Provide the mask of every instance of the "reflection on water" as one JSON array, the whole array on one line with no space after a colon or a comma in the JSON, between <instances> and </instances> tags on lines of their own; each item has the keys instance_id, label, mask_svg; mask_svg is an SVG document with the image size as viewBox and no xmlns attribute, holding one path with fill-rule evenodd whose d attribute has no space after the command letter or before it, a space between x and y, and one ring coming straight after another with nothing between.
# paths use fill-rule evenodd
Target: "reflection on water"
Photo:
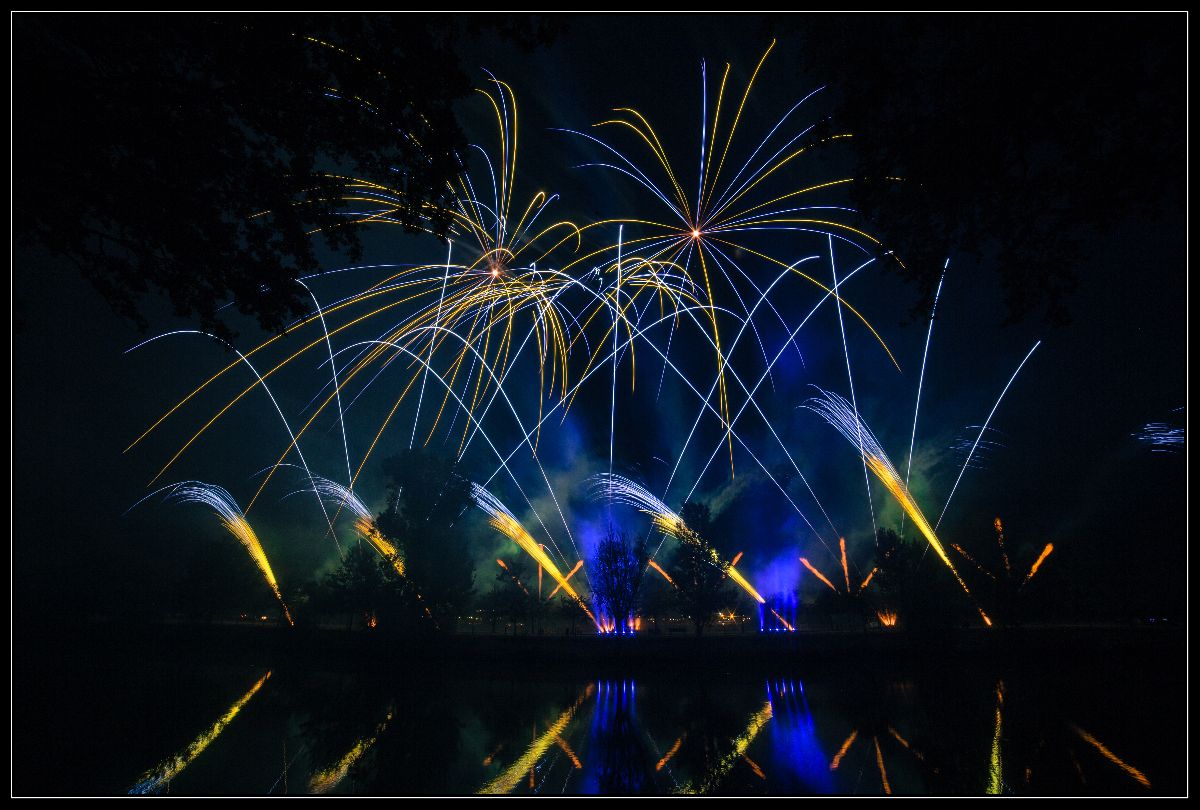
<instances>
[{"instance_id":1,"label":"reflection on water","mask_svg":"<svg viewBox=\"0 0 1200 810\"><path fill-rule=\"evenodd\" d=\"M952 668L881 671L862 666L832 666L775 677L696 672L582 679L458 673L419 674L388 669L323 671L301 666L187 668L187 676L208 689L174 683L159 663L105 705L115 718L140 712L142 731L113 745L107 760L79 763L80 792L203 794L309 793L378 794L736 794L763 795L856 794L1147 794L1178 791L1184 783L1181 745L1187 734L1166 688L1142 687L1138 704L1113 699L1111 689L1129 670L1088 681L1065 665L1057 672ZM149 740L167 756L147 771ZM163 683L161 695L145 688L147 683Z\"/></svg>"},{"instance_id":2,"label":"reflection on water","mask_svg":"<svg viewBox=\"0 0 1200 810\"><path fill-rule=\"evenodd\" d=\"M156 793L169 786L172 779L177 776L190 764L205 751L263 686L271 674L269 670L206 731L199 736L182 752L164 761L142 775L138 782L129 790L130 794L147 794Z\"/></svg>"},{"instance_id":3,"label":"reflection on water","mask_svg":"<svg viewBox=\"0 0 1200 810\"><path fill-rule=\"evenodd\" d=\"M346 777L352 767L375 743L377 739L386 729L393 716L392 710L389 709L385 718L375 730L372 736L360 740L335 764L314 774L309 781L310 792L317 794L328 793Z\"/></svg>"}]
</instances>

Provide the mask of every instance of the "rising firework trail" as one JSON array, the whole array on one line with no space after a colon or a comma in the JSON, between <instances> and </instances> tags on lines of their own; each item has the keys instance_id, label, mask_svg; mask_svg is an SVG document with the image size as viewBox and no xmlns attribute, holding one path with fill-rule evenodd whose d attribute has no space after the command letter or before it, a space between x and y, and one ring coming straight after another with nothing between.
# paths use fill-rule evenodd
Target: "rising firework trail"
<instances>
[{"instance_id":1,"label":"rising firework trail","mask_svg":"<svg viewBox=\"0 0 1200 810\"><path fill-rule=\"evenodd\" d=\"M984 423L974 444L964 463L945 503L934 529L938 527L948 508L958 486L980 441L983 437L989 426L992 418L998 409L1005 395L1026 363L1041 344L1040 339L1033 346L1018 366L1001 392Z\"/></svg>"},{"instance_id":2,"label":"rising firework trail","mask_svg":"<svg viewBox=\"0 0 1200 810\"><path fill-rule=\"evenodd\" d=\"M929 324L923 350L914 410L913 423L910 439L910 445L906 467L905 486L910 486L911 472L919 412L929 349L934 323L936 318L938 302L949 263L949 258L947 258L939 279L929 317ZM903 536L905 514L902 512L901 536Z\"/></svg>"}]
</instances>

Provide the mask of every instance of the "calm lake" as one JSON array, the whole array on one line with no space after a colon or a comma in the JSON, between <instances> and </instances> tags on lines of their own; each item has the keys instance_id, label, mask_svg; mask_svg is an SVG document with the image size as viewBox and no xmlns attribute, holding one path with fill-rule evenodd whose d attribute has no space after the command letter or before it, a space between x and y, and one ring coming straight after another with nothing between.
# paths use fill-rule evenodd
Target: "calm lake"
<instances>
[{"instance_id":1,"label":"calm lake","mask_svg":"<svg viewBox=\"0 0 1200 810\"><path fill-rule=\"evenodd\" d=\"M701 667L665 664L626 673L574 663L566 667L450 664L275 660L242 653L234 661L204 656L181 663L177 656L100 655L73 665L19 667L14 712L14 792L44 794L538 794L1036 794L1141 795L1181 793L1186 790L1186 687L1182 670L1132 656L1049 659L1010 667L989 659L918 657L885 665L851 661Z\"/></svg>"}]
</instances>

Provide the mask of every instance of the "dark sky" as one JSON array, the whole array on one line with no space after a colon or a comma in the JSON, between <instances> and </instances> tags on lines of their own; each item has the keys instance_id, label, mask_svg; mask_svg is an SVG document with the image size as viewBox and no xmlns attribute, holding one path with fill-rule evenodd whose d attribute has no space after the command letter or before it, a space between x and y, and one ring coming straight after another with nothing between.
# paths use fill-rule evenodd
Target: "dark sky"
<instances>
[{"instance_id":1,"label":"dark sky","mask_svg":"<svg viewBox=\"0 0 1200 810\"><path fill-rule=\"evenodd\" d=\"M1011 541L1030 556L1050 539L1061 549L1057 583L1157 607L1181 604L1186 555L1185 456L1151 453L1130 436L1147 421L1185 420L1186 388L1186 253L1181 221L1152 219L1132 209L1122 224L1090 240L1074 259L1079 285L1069 326L1049 326L1036 317L1008 326L988 257L952 256L931 343L917 435L912 487L927 515L937 517L963 460L952 446L981 424L1022 357L1042 340L991 422L997 447L966 473L939 533L946 539L988 552L992 517L1004 517ZM65 583L84 601L99 603L176 577L189 549L215 533L202 509L149 503L125 517L161 464L252 378L238 368L126 454L123 447L184 395L231 359L219 345L196 335L175 336L126 355L144 337L118 318L72 270L25 250L14 254L14 288L21 325L13 345L13 432L14 574L22 600L35 609ZM514 208L542 189L560 194L554 218L665 217L661 205L627 179L602 168L578 168L601 153L581 139L550 128L586 130L622 105L641 109L659 131L686 187L694 189L700 117L700 63L707 58L711 84L727 60L733 64L728 99L736 100L770 37L757 19L708 17L574 19L550 47L530 55L493 41L475 41L463 58L481 87L489 70L512 85L520 103L520 146ZM872 518L858 454L816 415L797 408L818 387L850 395L837 313L827 305L815 316L755 399L811 484L860 567L869 559ZM846 320L857 407L900 469L906 460L926 324L908 317L916 293L895 276L868 268L845 287L845 296L878 330L902 366L899 372L859 322ZM812 531L740 448L731 480L728 450L721 450L696 492L716 505L725 553L747 552L741 568L766 590L796 587L800 552L833 567ZM698 410L698 400L669 375L658 391L661 362L650 350L638 350L636 392L629 393L630 361L620 366L613 467L660 494ZM566 421L548 421L538 448L581 551L608 517L581 492L585 477L608 469L611 378L608 370L587 384ZM255 390L216 423L158 483L193 478L226 486L243 505L257 489L256 473L275 462L288 440L268 397ZM283 582L309 578L336 557L310 496L282 497L302 486L295 475L281 472L250 516ZM746 107L731 154L744 160L783 112L806 93L839 78L802 72L803 36L782 37ZM356 466L404 383L398 369L384 372L346 417L350 454ZM272 380L272 390L292 425L304 424L307 405L329 378L320 352L311 352ZM830 283L829 246L824 236L781 233L748 236L745 243L790 263L811 255L810 273ZM438 261L445 253L439 244L382 227L368 237L364 264ZM408 399L355 487L369 506L380 508L384 492L377 461L407 446L414 412ZM322 417L301 443L312 471L345 482L345 465L337 423ZM664 500L677 509L721 435L711 415L705 417ZM573 564L573 552L528 452L512 463L516 478ZM671 357L705 392L712 381L713 354L693 330L671 348ZM790 167L779 188L795 188L835 177L849 159L831 149ZM773 475L789 466L761 418L747 416L737 429ZM536 415L536 365L520 363L505 388L525 419ZM794 324L819 299L814 286L789 281L774 300L784 320ZM384 278L377 270L317 278L311 288L325 302ZM497 143L481 96L460 111L472 139L494 154ZM512 480L499 475L491 488L541 540L530 511ZM484 425L506 454L518 440L513 419L497 406ZM476 440L463 458L464 471L481 481L496 469L495 455ZM786 489L828 542L838 537L792 475ZM752 381L761 373L762 359L748 337L731 360ZM483 569L509 546L481 531L471 537ZM874 520L895 527L900 514L874 480ZM151 334L185 327L161 305L150 305ZM756 315L767 352L779 350L779 322ZM651 156L628 135L603 131L644 166ZM843 244L834 251L841 274L863 260ZM820 94L797 120L814 121L830 112ZM237 322L243 351L263 338L250 323ZM775 275L748 256L742 267L761 284ZM460 418L451 439L443 428L433 443L453 451L464 424ZM349 333L361 341L384 330L377 321ZM641 532L645 519L621 511L615 517ZM487 169L476 160L471 175L482 184ZM574 357L575 379L586 361Z\"/></svg>"}]
</instances>

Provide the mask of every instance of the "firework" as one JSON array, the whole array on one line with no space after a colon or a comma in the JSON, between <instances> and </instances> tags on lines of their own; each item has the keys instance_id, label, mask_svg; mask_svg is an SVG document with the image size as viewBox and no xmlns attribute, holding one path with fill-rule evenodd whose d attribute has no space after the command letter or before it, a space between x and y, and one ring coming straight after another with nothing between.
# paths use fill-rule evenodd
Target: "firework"
<instances>
[{"instance_id":1,"label":"firework","mask_svg":"<svg viewBox=\"0 0 1200 810\"><path fill-rule=\"evenodd\" d=\"M260 541L231 494L222 487L197 481L190 481L172 485L166 497L167 502L188 503L198 503L209 507L216 515L220 524L245 548L278 601L289 624L294 624L288 608L284 601L272 569Z\"/></svg>"},{"instance_id":2,"label":"firework","mask_svg":"<svg viewBox=\"0 0 1200 810\"><path fill-rule=\"evenodd\" d=\"M631 506L650 516L652 523L661 533L693 546L701 547L702 541L685 523L682 518L659 499L639 484L621 475L601 473L589 478L592 497ZM758 603L764 604L765 600L743 575L730 564L723 562L715 549L708 547L709 562L727 572L731 580L736 583Z\"/></svg>"},{"instance_id":3,"label":"firework","mask_svg":"<svg viewBox=\"0 0 1200 810\"><path fill-rule=\"evenodd\" d=\"M970 596L971 592L955 568L941 542L919 508L908 489L872 431L860 418L850 403L835 393L821 390L821 395L808 400L804 406L821 416L853 445L860 447L865 462L870 470L891 494L954 576L964 591ZM991 620L983 610L975 605L986 625L991 626Z\"/></svg>"},{"instance_id":4,"label":"firework","mask_svg":"<svg viewBox=\"0 0 1200 810\"><path fill-rule=\"evenodd\" d=\"M1047 543L1034 562L1025 578L1022 582L1022 586L1029 582L1037 573L1043 563L1049 555L1053 552L1054 548L1053 543Z\"/></svg>"},{"instance_id":5,"label":"firework","mask_svg":"<svg viewBox=\"0 0 1200 810\"><path fill-rule=\"evenodd\" d=\"M655 771L661 771L664 766L674 757L681 747L686 737L686 732L680 735L671 747L661 759L655 764Z\"/></svg>"},{"instance_id":6,"label":"firework","mask_svg":"<svg viewBox=\"0 0 1200 810\"><path fill-rule=\"evenodd\" d=\"M673 587L678 587L666 571L654 560L650 559L647 564L660 574L664 579L667 582Z\"/></svg>"},{"instance_id":7,"label":"firework","mask_svg":"<svg viewBox=\"0 0 1200 810\"><path fill-rule=\"evenodd\" d=\"M1172 454L1183 452L1186 445L1186 427L1175 422L1152 421L1145 424L1137 431L1131 434L1134 439L1140 443L1149 447L1152 452ZM1185 412L1185 407L1173 409L1172 413L1181 414Z\"/></svg>"},{"instance_id":8,"label":"firework","mask_svg":"<svg viewBox=\"0 0 1200 810\"><path fill-rule=\"evenodd\" d=\"M993 571L986 567L966 550L956 543L949 546L971 564L980 572L994 581L1004 583L1012 595L1018 593L1032 580L1046 560L1054 550L1054 543L1047 543L1032 563L1029 570L1018 584L1007 549L1003 524L1000 518L996 517L993 522L1001 564Z\"/></svg>"},{"instance_id":9,"label":"firework","mask_svg":"<svg viewBox=\"0 0 1200 810\"><path fill-rule=\"evenodd\" d=\"M856 590L852 588L848 567L845 542L844 538L839 538L840 561L845 583L844 595L851 596L861 594L869 584L879 568L873 568L858 586ZM815 576L835 593L841 593L831 580L827 577L806 557L800 557L800 562Z\"/></svg>"},{"instance_id":10,"label":"firework","mask_svg":"<svg viewBox=\"0 0 1200 810\"><path fill-rule=\"evenodd\" d=\"M596 619L584 604L578 593L561 573L558 567L541 546L528 533L507 507L488 491L478 484L472 484L471 494L474 501L489 517L489 525L512 540L536 561L557 582L559 587L579 605L595 624ZM505 568L503 561L498 561Z\"/></svg>"},{"instance_id":11,"label":"firework","mask_svg":"<svg viewBox=\"0 0 1200 810\"><path fill-rule=\"evenodd\" d=\"M891 795L892 791L890 785L884 763L882 754L877 737L873 737L873 741L875 750L877 766L879 770L881 778L882 788L886 795Z\"/></svg>"},{"instance_id":12,"label":"firework","mask_svg":"<svg viewBox=\"0 0 1200 810\"><path fill-rule=\"evenodd\" d=\"M404 576L405 570L404 560L395 546L382 535L371 512L352 490L328 479L312 475L313 488L323 499L336 504L339 510L347 509L353 517L353 527L356 534L373 548L392 565L398 575Z\"/></svg>"},{"instance_id":13,"label":"firework","mask_svg":"<svg viewBox=\"0 0 1200 810\"><path fill-rule=\"evenodd\" d=\"M583 560L578 560L575 565L564 577L564 581L569 581L574 575L576 573L582 569L583 565ZM562 587L562 585L557 585L553 591L549 595L546 599L552 599L555 595Z\"/></svg>"}]
</instances>

